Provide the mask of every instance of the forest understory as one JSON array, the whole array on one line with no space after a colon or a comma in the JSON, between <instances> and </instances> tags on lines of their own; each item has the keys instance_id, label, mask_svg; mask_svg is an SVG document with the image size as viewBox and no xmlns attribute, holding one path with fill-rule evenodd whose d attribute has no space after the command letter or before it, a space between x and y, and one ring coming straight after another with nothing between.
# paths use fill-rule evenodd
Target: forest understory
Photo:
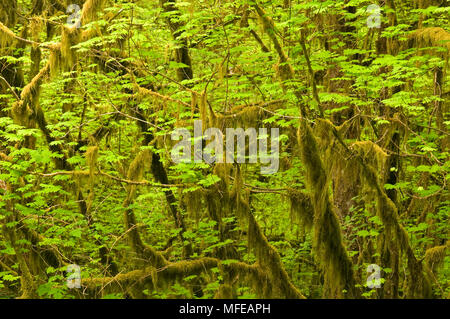
<instances>
[{"instance_id":1,"label":"forest understory","mask_svg":"<svg viewBox=\"0 0 450 319\"><path fill-rule=\"evenodd\" d=\"M449 213L450 209L450 90L448 80L450 45L449 0L272 0L158 0L0 0L0 298L85 299L159 298L232 299L450 299ZM194 160L177 161L173 153L181 144ZM219 136L207 132L225 132L226 156L216 147ZM245 132L227 161L234 132ZM186 144L172 137L176 130L185 134ZM257 144L248 133L254 130L259 133ZM216 161L206 160L210 150ZM258 149L257 161L250 155ZM239 146L245 155L239 160ZM275 171L264 171L269 164Z\"/></svg>"}]
</instances>

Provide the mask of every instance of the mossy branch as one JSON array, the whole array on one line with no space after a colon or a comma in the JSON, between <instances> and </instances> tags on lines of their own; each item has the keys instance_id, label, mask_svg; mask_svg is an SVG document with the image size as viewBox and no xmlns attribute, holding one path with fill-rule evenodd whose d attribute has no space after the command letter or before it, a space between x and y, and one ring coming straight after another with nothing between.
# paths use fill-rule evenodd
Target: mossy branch
<instances>
[{"instance_id":1,"label":"mossy branch","mask_svg":"<svg viewBox=\"0 0 450 319\"><path fill-rule=\"evenodd\" d=\"M265 272L262 272L259 264L250 265L245 263L239 262L223 265L220 259L204 257L199 259L182 261L169 263L159 268L151 267L132 271L112 277L94 278L88 278L82 279L82 287L93 295L100 288L104 290L118 292L124 292L137 295L140 295L140 291L145 287L154 290L161 286L167 286L181 280L186 277L209 272L213 268L218 268L232 278L240 278L250 284L257 282L261 283L267 280ZM257 285L253 287L259 296L263 292L257 289L261 286Z\"/></svg>"}]
</instances>

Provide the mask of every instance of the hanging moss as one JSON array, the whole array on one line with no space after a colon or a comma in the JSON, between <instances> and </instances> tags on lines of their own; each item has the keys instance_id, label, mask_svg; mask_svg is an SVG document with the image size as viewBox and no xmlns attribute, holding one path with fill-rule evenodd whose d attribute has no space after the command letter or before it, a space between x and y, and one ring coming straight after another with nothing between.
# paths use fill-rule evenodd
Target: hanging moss
<instances>
[{"instance_id":1,"label":"hanging moss","mask_svg":"<svg viewBox=\"0 0 450 319\"><path fill-rule=\"evenodd\" d=\"M203 91L200 97L199 104L200 114L200 118L202 122L202 128L203 132L210 126L210 122L209 120L208 113L207 98L206 91Z\"/></svg>"},{"instance_id":2,"label":"hanging moss","mask_svg":"<svg viewBox=\"0 0 450 319\"><path fill-rule=\"evenodd\" d=\"M424 269L426 276L425 276L428 286L432 286L431 285L431 282L435 282L439 287L439 283L437 277L439 268L443 265L447 252L448 247L450 246L449 241L444 245L438 246L426 250L424 261L425 261L424 265ZM428 295L425 297L433 297L432 294L431 287L429 287L428 290Z\"/></svg>"},{"instance_id":3,"label":"hanging moss","mask_svg":"<svg viewBox=\"0 0 450 319\"><path fill-rule=\"evenodd\" d=\"M90 175L93 176L94 171L97 164L98 156L98 146L90 146L86 151L85 155L86 157L86 161L88 165L89 169Z\"/></svg>"},{"instance_id":4,"label":"hanging moss","mask_svg":"<svg viewBox=\"0 0 450 319\"><path fill-rule=\"evenodd\" d=\"M271 102L254 104L246 105L241 105L233 107L230 111L224 114L218 114L214 116L213 121L213 126L219 128L223 130L230 127L240 127L244 128L255 127L262 127L263 120L274 115L272 114L278 109L283 106L283 101L279 100L276 100Z\"/></svg>"},{"instance_id":5,"label":"hanging moss","mask_svg":"<svg viewBox=\"0 0 450 319\"><path fill-rule=\"evenodd\" d=\"M429 28L425 28L419 29L414 32L411 37L413 39L415 47L427 47L434 46L439 47L444 47L450 50L450 33L442 28L438 27L431 27Z\"/></svg>"},{"instance_id":6,"label":"hanging moss","mask_svg":"<svg viewBox=\"0 0 450 319\"><path fill-rule=\"evenodd\" d=\"M314 216L314 212L312 204L311 199L308 195L303 192L293 189L288 189L288 196L290 203L290 216L292 220L298 222L307 229L311 229L313 222Z\"/></svg>"},{"instance_id":7,"label":"hanging moss","mask_svg":"<svg viewBox=\"0 0 450 319\"><path fill-rule=\"evenodd\" d=\"M236 299L237 296L236 295L235 291L231 285L225 284L221 284L223 285L220 285L218 290L214 297L214 299Z\"/></svg>"},{"instance_id":8,"label":"hanging moss","mask_svg":"<svg viewBox=\"0 0 450 319\"><path fill-rule=\"evenodd\" d=\"M183 203L186 205L186 209L190 217L194 218L197 221L199 221L202 215L202 206L203 190L201 189L197 189L197 190L184 193L182 196Z\"/></svg>"},{"instance_id":9,"label":"hanging moss","mask_svg":"<svg viewBox=\"0 0 450 319\"><path fill-rule=\"evenodd\" d=\"M14 25L16 24L17 16L17 4L16 0L4 0L0 2L0 20L4 22L5 24L9 26Z\"/></svg>"},{"instance_id":10,"label":"hanging moss","mask_svg":"<svg viewBox=\"0 0 450 319\"><path fill-rule=\"evenodd\" d=\"M256 294L260 298L275 298L279 295L274 287L274 283L270 277L269 271L264 270L262 266L258 263L251 265L246 264L242 262L238 262L230 264L224 265L220 263L219 268L224 279L224 283L223 285L228 292L224 292L235 296L235 290L232 286L238 279L240 284L241 285L248 285ZM215 298L226 298L220 288Z\"/></svg>"},{"instance_id":11,"label":"hanging moss","mask_svg":"<svg viewBox=\"0 0 450 319\"><path fill-rule=\"evenodd\" d=\"M72 47L79 43L81 35L79 29L74 26L70 27L64 26L63 25L61 35L61 58L64 63L64 68L71 70L76 63L76 51Z\"/></svg>"},{"instance_id":12,"label":"hanging moss","mask_svg":"<svg viewBox=\"0 0 450 319\"><path fill-rule=\"evenodd\" d=\"M30 20L30 24L29 26L31 33L32 38L34 41L39 42L40 36L41 33L45 26L45 22L37 17L32 17Z\"/></svg>"},{"instance_id":13,"label":"hanging moss","mask_svg":"<svg viewBox=\"0 0 450 319\"><path fill-rule=\"evenodd\" d=\"M82 8L81 15L81 19L82 25L84 25L90 22L96 18L97 13L100 9L102 6L104 2L104 0L87 0L84 4Z\"/></svg>"},{"instance_id":14,"label":"hanging moss","mask_svg":"<svg viewBox=\"0 0 450 319\"><path fill-rule=\"evenodd\" d=\"M145 167L149 167L151 165L152 157L150 152L147 148L139 153L131 163L128 170L127 177L130 180L138 181L141 180L144 172Z\"/></svg>"},{"instance_id":15,"label":"hanging moss","mask_svg":"<svg viewBox=\"0 0 450 319\"><path fill-rule=\"evenodd\" d=\"M195 113L196 105L197 107L197 102L198 98L196 93L195 92L191 92L191 106L190 104L191 110L191 121L193 121Z\"/></svg>"},{"instance_id":16,"label":"hanging moss","mask_svg":"<svg viewBox=\"0 0 450 319\"><path fill-rule=\"evenodd\" d=\"M85 155L86 157L86 161L89 167L89 182L88 180L89 190L88 197L86 201L86 212L90 217L91 213L91 208L93 204L94 200L95 193L94 174L97 166L98 152L98 147L96 146L90 146L87 150Z\"/></svg>"},{"instance_id":17,"label":"hanging moss","mask_svg":"<svg viewBox=\"0 0 450 319\"><path fill-rule=\"evenodd\" d=\"M438 246L431 248L426 250L425 257L425 262L426 264L433 273L436 273L437 269L442 266L447 250L450 245L450 241L447 241L446 245Z\"/></svg>"}]
</instances>

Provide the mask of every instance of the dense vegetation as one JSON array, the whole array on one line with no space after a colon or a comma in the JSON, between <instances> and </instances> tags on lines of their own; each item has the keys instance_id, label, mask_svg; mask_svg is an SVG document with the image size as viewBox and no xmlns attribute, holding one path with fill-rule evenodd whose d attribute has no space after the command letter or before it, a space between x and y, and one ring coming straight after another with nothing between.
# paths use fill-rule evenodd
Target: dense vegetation
<instances>
[{"instance_id":1,"label":"dense vegetation","mask_svg":"<svg viewBox=\"0 0 450 319\"><path fill-rule=\"evenodd\" d=\"M0 295L5 298L446 298L450 297L449 240L449 105L448 69L450 42L449 9L447 0L332 0L235 0L159 0L1 0L0 11ZM202 121L204 128L278 128L281 135L278 173L262 175L260 163L175 163L171 157L173 129L184 127L192 131L195 119ZM66 284L75 282L78 264L82 281L79 288ZM366 278L380 274L379 289Z\"/></svg>"}]
</instances>

